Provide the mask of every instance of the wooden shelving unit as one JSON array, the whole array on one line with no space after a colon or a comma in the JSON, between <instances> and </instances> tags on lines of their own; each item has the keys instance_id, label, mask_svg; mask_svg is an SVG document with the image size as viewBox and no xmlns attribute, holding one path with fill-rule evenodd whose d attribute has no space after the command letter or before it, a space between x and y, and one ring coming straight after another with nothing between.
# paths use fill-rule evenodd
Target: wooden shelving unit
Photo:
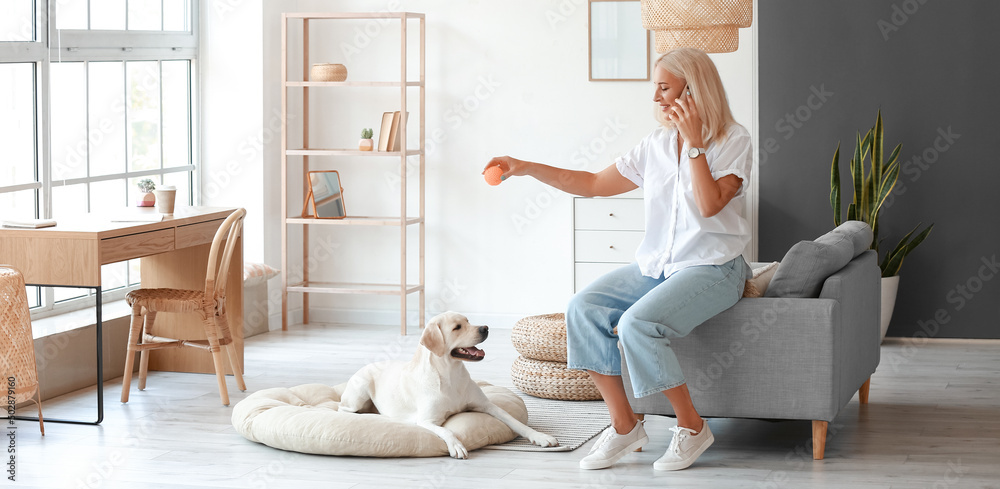
<instances>
[{"instance_id":1,"label":"wooden shelving unit","mask_svg":"<svg viewBox=\"0 0 1000 489\"><path fill-rule=\"evenodd\" d=\"M282 13L282 121L289 121L289 89L301 92L302 108L302 135L296 138L290 137L288 125L283 122L281 163L282 195L282 329L287 330L289 316L288 293L303 293L303 323L309 323L309 295L314 293L335 294L398 295L400 299L400 320L401 334L405 335L407 326L407 299L410 294L418 294L419 325L425 323L425 208L424 203L425 181L425 15L420 13L399 12L350 13ZM400 141L403 151L385 152L329 148L311 148L309 142L309 90L334 90L338 87L399 87L400 109L405 114L409 109L407 103L407 88L419 88L419 103L417 123L419 127L418 148L407 147L407 117L400 119ZM309 80L310 61L309 52L309 31L311 22L324 21L323 28L331 27L329 23L349 19L357 20L376 19L394 19L398 21L401 34L400 55L400 79L396 81L360 81L326 82L289 80L289 26L291 22L301 22L302 54L302 80ZM350 216L344 219L315 219L289 215L300 210L298 205L289 206L289 175L303 176L310 170L310 158L333 158L346 156L381 159L394 158L398 160L401 178L399 215L382 217ZM302 226L302 263L309 261L309 230L311 226L374 226L398 227L400 235L400 279L398 283L388 284L319 282L310 280L308 267L303 266L303 281L289 284L289 226ZM408 23L419 22L419 81L407 79ZM407 161L413 157L418 158L418 216L410 216L407 210ZM418 226L418 253L419 269L416 284L407 275L407 231L412 226ZM289 165L289 157L301 158L301 165Z\"/></svg>"}]
</instances>

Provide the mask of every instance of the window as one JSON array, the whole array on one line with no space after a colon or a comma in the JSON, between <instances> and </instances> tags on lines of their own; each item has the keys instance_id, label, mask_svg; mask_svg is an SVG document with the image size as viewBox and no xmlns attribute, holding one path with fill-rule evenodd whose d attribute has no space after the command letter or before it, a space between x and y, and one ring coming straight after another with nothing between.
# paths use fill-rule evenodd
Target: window
<instances>
[{"instance_id":1,"label":"window","mask_svg":"<svg viewBox=\"0 0 1000 489\"><path fill-rule=\"evenodd\" d=\"M143 178L178 187L178 202L196 204L196 144L197 0L7 0L0 24L0 219L35 218L72 219L83 213L115 212L138 199L137 181ZM29 287L28 294L35 318L91 305L86 289L45 288ZM140 282L139 261L108 264L101 269L105 300L115 300Z\"/></svg>"}]
</instances>

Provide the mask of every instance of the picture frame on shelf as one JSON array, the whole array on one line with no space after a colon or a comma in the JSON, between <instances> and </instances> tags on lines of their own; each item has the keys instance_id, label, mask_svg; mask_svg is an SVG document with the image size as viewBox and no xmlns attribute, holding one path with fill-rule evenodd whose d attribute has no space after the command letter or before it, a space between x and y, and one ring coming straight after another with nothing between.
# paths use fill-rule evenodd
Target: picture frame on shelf
<instances>
[{"instance_id":1,"label":"picture frame on shelf","mask_svg":"<svg viewBox=\"0 0 1000 489\"><path fill-rule=\"evenodd\" d=\"M342 183L338 171L334 170L326 171L311 171L307 174L309 189L303 204L302 217L306 218L327 219L343 219L347 217L346 208L344 200ZM308 213L311 208L312 214Z\"/></svg>"}]
</instances>

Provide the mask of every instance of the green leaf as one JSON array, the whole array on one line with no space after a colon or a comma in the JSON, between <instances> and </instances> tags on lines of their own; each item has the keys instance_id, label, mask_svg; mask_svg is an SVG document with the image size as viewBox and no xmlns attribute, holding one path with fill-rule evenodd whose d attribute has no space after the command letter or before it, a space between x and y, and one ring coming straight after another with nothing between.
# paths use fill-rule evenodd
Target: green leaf
<instances>
[{"instance_id":1,"label":"green leaf","mask_svg":"<svg viewBox=\"0 0 1000 489\"><path fill-rule=\"evenodd\" d=\"M901 239L899 243L892 252L888 254L881 267L883 271L881 276L886 277L897 276L902 263L906 256L911 252L928 236L934 225L933 223L911 240L910 237L921 224L919 224L905 236Z\"/></svg>"},{"instance_id":2,"label":"green leaf","mask_svg":"<svg viewBox=\"0 0 1000 489\"><path fill-rule=\"evenodd\" d=\"M880 211L885 200L897 181L898 175L900 168L898 164L894 164L889 167L888 172L880 186L876 200L876 204L872 212L872 219L874 221Z\"/></svg>"},{"instance_id":3,"label":"green leaf","mask_svg":"<svg viewBox=\"0 0 1000 489\"><path fill-rule=\"evenodd\" d=\"M839 142L833 158L831 170L831 184L830 201L834 214L834 222L835 226L839 226L841 223L841 199L840 190L841 186L840 181L839 156L840 148L840 144Z\"/></svg>"},{"instance_id":4,"label":"green leaf","mask_svg":"<svg viewBox=\"0 0 1000 489\"><path fill-rule=\"evenodd\" d=\"M888 263L886 263L882 271L882 277L892 277L898 274L904 255L902 251L887 256Z\"/></svg>"},{"instance_id":5,"label":"green leaf","mask_svg":"<svg viewBox=\"0 0 1000 489\"><path fill-rule=\"evenodd\" d=\"M853 220L858 220L858 218L856 214L856 206L854 203L850 203L848 208L846 220L850 221Z\"/></svg>"},{"instance_id":6,"label":"green leaf","mask_svg":"<svg viewBox=\"0 0 1000 489\"><path fill-rule=\"evenodd\" d=\"M861 143L862 147L862 160L867 157L869 148L870 148L871 142L873 136L872 129L869 129Z\"/></svg>"},{"instance_id":7,"label":"green leaf","mask_svg":"<svg viewBox=\"0 0 1000 489\"><path fill-rule=\"evenodd\" d=\"M863 188L864 192L862 199L862 215L865 216L864 220L869 223L874 217L876 191L877 183L873 180L874 175L870 174L864 180Z\"/></svg>"},{"instance_id":8,"label":"green leaf","mask_svg":"<svg viewBox=\"0 0 1000 489\"><path fill-rule=\"evenodd\" d=\"M871 149L872 173L874 177L875 181L881 181L883 173L883 163L882 159L883 155L883 125L880 108L879 109L875 125Z\"/></svg>"},{"instance_id":9,"label":"green leaf","mask_svg":"<svg viewBox=\"0 0 1000 489\"><path fill-rule=\"evenodd\" d=\"M901 149L901 144L897 144L897 145L892 152L887 162L886 161L886 165L890 165L895 163L897 162L899 153Z\"/></svg>"},{"instance_id":10,"label":"green leaf","mask_svg":"<svg viewBox=\"0 0 1000 489\"><path fill-rule=\"evenodd\" d=\"M885 272L890 261L891 255L891 253L887 253L882 260L879 265L879 266L883 273L882 274L883 277L890 276L892 275L886 275Z\"/></svg>"},{"instance_id":11,"label":"green leaf","mask_svg":"<svg viewBox=\"0 0 1000 489\"><path fill-rule=\"evenodd\" d=\"M861 139L859 132L856 138L855 156L851 163L852 178L853 184L854 197L853 201L859 213L862 209L863 183L863 161Z\"/></svg>"},{"instance_id":12,"label":"green leaf","mask_svg":"<svg viewBox=\"0 0 1000 489\"><path fill-rule=\"evenodd\" d=\"M907 246L906 250L906 254L908 254L914 250L917 246L923 242L923 241L929 234L933 228L934 224L932 223L931 225L915 237Z\"/></svg>"},{"instance_id":13,"label":"green leaf","mask_svg":"<svg viewBox=\"0 0 1000 489\"><path fill-rule=\"evenodd\" d=\"M907 242L919 226L919 223L917 226L904 236L888 255L892 256L904 250L906 246Z\"/></svg>"}]
</instances>

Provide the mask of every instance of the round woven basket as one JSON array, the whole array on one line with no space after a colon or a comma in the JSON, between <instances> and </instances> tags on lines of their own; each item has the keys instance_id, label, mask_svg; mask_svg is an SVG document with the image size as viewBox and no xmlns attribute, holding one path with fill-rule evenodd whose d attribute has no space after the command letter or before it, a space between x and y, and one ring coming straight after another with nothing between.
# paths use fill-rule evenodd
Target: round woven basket
<instances>
[{"instance_id":1,"label":"round woven basket","mask_svg":"<svg viewBox=\"0 0 1000 489\"><path fill-rule=\"evenodd\" d=\"M529 359L522 356L515 360L511 370L511 374L514 385L522 391L532 396L550 399L565 400L602 400L600 393L588 375L586 371L568 369L565 363L542 361Z\"/></svg>"},{"instance_id":2,"label":"round woven basket","mask_svg":"<svg viewBox=\"0 0 1000 489\"><path fill-rule=\"evenodd\" d=\"M526 358L545 361L566 363L567 359L567 338L565 317L562 313L524 317L514 325L511 334L511 340L517 352Z\"/></svg>"},{"instance_id":3,"label":"round woven basket","mask_svg":"<svg viewBox=\"0 0 1000 489\"><path fill-rule=\"evenodd\" d=\"M335 82L341 82L346 80L347 76L347 67L341 64L320 63L322 64L314 64L310 71L310 81Z\"/></svg>"}]
</instances>

